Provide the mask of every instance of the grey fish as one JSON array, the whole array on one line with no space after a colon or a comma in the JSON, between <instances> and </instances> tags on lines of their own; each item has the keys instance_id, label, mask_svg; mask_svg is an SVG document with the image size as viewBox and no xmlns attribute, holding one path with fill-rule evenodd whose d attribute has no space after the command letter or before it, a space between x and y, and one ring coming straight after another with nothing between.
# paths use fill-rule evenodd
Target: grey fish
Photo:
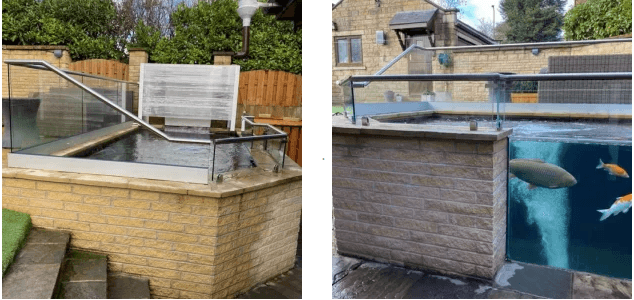
<instances>
[{"instance_id":1,"label":"grey fish","mask_svg":"<svg viewBox=\"0 0 634 300\"><path fill-rule=\"evenodd\" d=\"M514 159L509 162L509 169L510 177L512 178L516 177L523 181L527 182L529 190L531 190L537 187L543 187L553 189L574 186L578 182L573 176L561 167L547 163L540 159Z\"/></svg>"}]
</instances>

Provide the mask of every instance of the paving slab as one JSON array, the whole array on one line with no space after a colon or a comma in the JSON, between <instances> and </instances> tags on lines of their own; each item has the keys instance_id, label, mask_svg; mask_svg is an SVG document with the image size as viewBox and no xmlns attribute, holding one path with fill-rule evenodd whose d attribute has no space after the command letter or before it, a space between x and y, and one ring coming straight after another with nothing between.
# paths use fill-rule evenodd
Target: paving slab
<instances>
[{"instance_id":1,"label":"paving slab","mask_svg":"<svg viewBox=\"0 0 634 300\"><path fill-rule=\"evenodd\" d=\"M302 279L301 256L297 256L295 265L292 269L273 278L264 283L260 283L247 292L236 296L235 298L242 299L302 299Z\"/></svg>"},{"instance_id":2,"label":"paving slab","mask_svg":"<svg viewBox=\"0 0 634 300\"><path fill-rule=\"evenodd\" d=\"M13 263L3 278L2 285L2 298L7 299L48 299L52 298L57 280L57 274L60 268L60 263L56 264L17 264Z\"/></svg>"},{"instance_id":3,"label":"paving slab","mask_svg":"<svg viewBox=\"0 0 634 300\"><path fill-rule=\"evenodd\" d=\"M75 259L67 259L64 272L62 273L61 280L63 282L86 281L107 281L107 262L105 258L101 258L99 259L87 259L83 260Z\"/></svg>"},{"instance_id":4,"label":"paving slab","mask_svg":"<svg viewBox=\"0 0 634 300\"><path fill-rule=\"evenodd\" d=\"M513 290L543 297L559 299L572 297L572 273L567 271L548 267L534 265L514 262L510 262L502 266L495 279L495 283L496 287Z\"/></svg>"},{"instance_id":5,"label":"paving slab","mask_svg":"<svg viewBox=\"0 0 634 300\"><path fill-rule=\"evenodd\" d=\"M2 298L47 298L49 299L53 296L70 236L69 233L42 229L33 228L30 232L25 245L16 256L14 262L10 267L3 279L2 286Z\"/></svg>"},{"instance_id":6,"label":"paving slab","mask_svg":"<svg viewBox=\"0 0 634 300\"><path fill-rule=\"evenodd\" d=\"M60 277L60 285L59 298L70 299L106 299L108 287L107 266L107 259L105 256L73 250L69 252L65 260L64 267Z\"/></svg>"},{"instance_id":7,"label":"paving slab","mask_svg":"<svg viewBox=\"0 0 634 300\"><path fill-rule=\"evenodd\" d=\"M14 264L46 264L61 263L63 259L66 252L66 244L48 244L28 243L28 241L15 258Z\"/></svg>"},{"instance_id":8,"label":"paving slab","mask_svg":"<svg viewBox=\"0 0 634 300\"><path fill-rule=\"evenodd\" d=\"M573 294L572 298L579 299L632 299L632 282L629 280L613 278L591 274L585 274L575 273L573 278Z\"/></svg>"},{"instance_id":9,"label":"paving slab","mask_svg":"<svg viewBox=\"0 0 634 300\"><path fill-rule=\"evenodd\" d=\"M129 276L119 275L108 276L108 299L150 299L149 283L148 279L138 278Z\"/></svg>"},{"instance_id":10,"label":"paving slab","mask_svg":"<svg viewBox=\"0 0 634 300\"><path fill-rule=\"evenodd\" d=\"M420 279L412 285L405 298L410 299L441 299L445 298L454 299L483 299L488 297L493 284L487 281L475 278L462 278L454 276L450 277L447 276L426 274Z\"/></svg>"},{"instance_id":11,"label":"paving slab","mask_svg":"<svg viewBox=\"0 0 634 300\"><path fill-rule=\"evenodd\" d=\"M96 282L62 282L60 286L61 291L58 298L63 299L107 299L107 281L98 281Z\"/></svg>"},{"instance_id":12,"label":"paving slab","mask_svg":"<svg viewBox=\"0 0 634 300\"><path fill-rule=\"evenodd\" d=\"M495 288L489 293L488 298L491 299L546 299L543 297L541 297L520 292L511 290L499 289Z\"/></svg>"},{"instance_id":13,"label":"paving slab","mask_svg":"<svg viewBox=\"0 0 634 300\"><path fill-rule=\"evenodd\" d=\"M70 237L68 233L59 231L55 231L47 230L39 228L32 228L32 229L27 238L26 243L47 244L67 244Z\"/></svg>"}]
</instances>

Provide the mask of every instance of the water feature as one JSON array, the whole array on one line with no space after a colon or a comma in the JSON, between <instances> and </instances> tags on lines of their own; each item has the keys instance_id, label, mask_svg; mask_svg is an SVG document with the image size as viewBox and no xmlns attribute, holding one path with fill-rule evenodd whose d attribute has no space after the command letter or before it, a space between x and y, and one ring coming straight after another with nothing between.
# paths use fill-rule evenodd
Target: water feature
<instances>
[{"instance_id":1,"label":"water feature","mask_svg":"<svg viewBox=\"0 0 634 300\"><path fill-rule=\"evenodd\" d=\"M110 143L79 153L74 157L102 160L132 162L207 168L209 165L210 149L209 145L199 144L178 143L170 142L143 129L141 129L124 136ZM239 169L249 168L256 165L246 144L250 143L218 144L216 158L218 163L215 167L216 172L222 173ZM194 132L170 131L171 136L182 138L201 139L210 139L212 135L208 133L204 134ZM215 134L215 138L226 137L226 134L221 136Z\"/></svg>"}]
</instances>

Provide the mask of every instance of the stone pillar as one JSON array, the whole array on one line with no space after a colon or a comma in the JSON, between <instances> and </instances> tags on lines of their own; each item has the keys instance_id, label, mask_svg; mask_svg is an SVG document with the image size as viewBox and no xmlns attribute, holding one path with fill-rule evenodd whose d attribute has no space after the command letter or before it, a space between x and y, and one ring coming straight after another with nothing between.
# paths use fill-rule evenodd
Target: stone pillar
<instances>
[{"instance_id":1,"label":"stone pillar","mask_svg":"<svg viewBox=\"0 0 634 300\"><path fill-rule=\"evenodd\" d=\"M129 81L139 83L140 75L140 67L142 63L148 63L148 53L142 48L132 48L129 52ZM133 102L133 110L136 115L138 112L139 90L139 85L130 85L129 89L133 91L134 95Z\"/></svg>"},{"instance_id":2,"label":"stone pillar","mask_svg":"<svg viewBox=\"0 0 634 300\"><path fill-rule=\"evenodd\" d=\"M231 65L232 63L232 56L233 52L223 53L221 53L217 52L219 53L214 53L214 65Z\"/></svg>"},{"instance_id":3,"label":"stone pillar","mask_svg":"<svg viewBox=\"0 0 634 300\"><path fill-rule=\"evenodd\" d=\"M457 44L457 34L456 25L458 21L457 18L458 9L453 8L448 10L447 10L443 17L444 21L445 31L445 38L444 45L445 47L456 46Z\"/></svg>"},{"instance_id":4,"label":"stone pillar","mask_svg":"<svg viewBox=\"0 0 634 300\"><path fill-rule=\"evenodd\" d=\"M383 128L370 128L366 130L354 125L337 126L333 124L332 149L332 185L337 252L405 266L489 278L493 278L504 262L506 234L507 133L499 134L494 133L461 135L436 133L424 132L405 131Z\"/></svg>"}]
</instances>

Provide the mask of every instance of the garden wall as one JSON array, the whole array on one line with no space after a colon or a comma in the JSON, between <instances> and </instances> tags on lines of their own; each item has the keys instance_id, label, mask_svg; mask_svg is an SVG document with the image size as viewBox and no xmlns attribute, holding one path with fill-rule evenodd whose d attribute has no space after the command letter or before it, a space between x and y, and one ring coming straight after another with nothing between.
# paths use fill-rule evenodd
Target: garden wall
<instances>
[{"instance_id":1,"label":"garden wall","mask_svg":"<svg viewBox=\"0 0 634 300\"><path fill-rule=\"evenodd\" d=\"M71 235L71 248L81 249L107 254L109 271L138 275L149 279L152 297L183 298L221 298L230 297L294 266L301 211L301 173L291 172L274 177L260 178L238 188L230 183L215 186L175 183L162 181L10 168L3 167L2 207L30 214L34 226L69 231Z\"/></svg>"},{"instance_id":2,"label":"garden wall","mask_svg":"<svg viewBox=\"0 0 634 300\"><path fill-rule=\"evenodd\" d=\"M2 97L6 99L9 95L8 82L9 78L8 65L4 63L4 60L11 59L21 59L44 60L59 68L67 69L71 61L70 55L67 47L63 46L35 46L3 45L2 48L2 77ZM12 74L20 75L14 78L11 83L12 87L13 97L26 98L32 93L40 91L40 86L44 86L48 88L52 86L59 86L58 81L59 76L52 74L44 74L45 72L19 67L12 67ZM63 55L59 58L55 57L54 50L61 50ZM34 84L34 80L39 81ZM47 93L48 89L43 91Z\"/></svg>"},{"instance_id":3,"label":"garden wall","mask_svg":"<svg viewBox=\"0 0 634 300\"><path fill-rule=\"evenodd\" d=\"M492 278L503 263L505 255L506 225L507 139L501 135L498 139L480 140L474 136L461 138L455 135L437 133L435 137L428 137L412 129L355 129L333 127L332 146L333 159L332 176L336 250L341 254L356 256L416 268L431 269L443 272Z\"/></svg>"}]
</instances>

